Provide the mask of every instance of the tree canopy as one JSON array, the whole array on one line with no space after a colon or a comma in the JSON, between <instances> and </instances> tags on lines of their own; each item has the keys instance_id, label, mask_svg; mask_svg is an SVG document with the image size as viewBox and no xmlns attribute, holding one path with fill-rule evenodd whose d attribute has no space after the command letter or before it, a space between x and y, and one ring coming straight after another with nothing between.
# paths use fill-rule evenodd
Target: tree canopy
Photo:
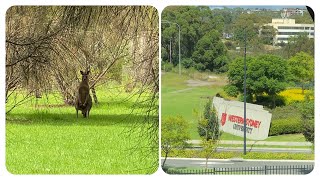
<instances>
[{"instance_id":1,"label":"tree canopy","mask_svg":"<svg viewBox=\"0 0 320 180\"><path fill-rule=\"evenodd\" d=\"M190 136L188 130L188 122L180 116L175 116L177 117L167 117L162 119L161 126L161 147L162 151L164 151L165 155L165 159L162 165L162 167L164 166L166 159L168 155L172 150L174 148L182 148L186 146L186 141L190 139Z\"/></svg>"},{"instance_id":2,"label":"tree canopy","mask_svg":"<svg viewBox=\"0 0 320 180\"><path fill-rule=\"evenodd\" d=\"M255 57L248 57L247 60L247 87L246 85L248 95L252 97L254 95L259 95L265 93L269 95L274 96L281 91L285 89L287 83L288 69L287 64L285 60L278 56L272 55L262 55ZM243 70L244 58L239 58L232 62L229 66L228 77L230 85L237 87L239 92L243 92L243 88L244 68Z\"/></svg>"},{"instance_id":3,"label":"tree canopy","mask_svg":"<svg viewBox=\"0 0 320 180\"><path fill-rule=\"evenodd\" d=\"M305 83L306 84L314 81L314 58L310 55L304 52L300 52L295 55L296 56L291 57L288 61L289 66L289 70L292 76L292 80L298 83L299 83L303 90L304 90Z\"/></svg>"},{"instance_id":4,"label":"tree canopy","mask_svg":"<svg viewBox=\"0 0 320 180\"><path fill-rule=\"evenodd\" d=\"M227 59L226 55L227 53L227 49L224 44L220 39L220 35L217 30L212 30L206 34L198 41L194 52L193 53L192 58L196 64L196 68L201 71L203 71L207 69L211 71L222 69L223 71L223 67L227 64Z\"/></svg>"},{"instance_id":5,"label":"tree canopy","mask_svg":"<svg viewBox=\"0 0 320 180\"><path fill-rule=\"evenodd\" d=\"M217 113L214 107L212 107L212 100L210 100L205 104L203 114L198 122L198 132L200 136L201 137L206 141L212 140L213 142L214 143L220 139L221 133L219 127L219 121L216 113Z\"/></svg>"},{"instance_id":6,"label":"tree canopy","mask_svg":"<svg viewBox=\"0 0 320 180\"><path fill-rule=\"evenodd\" d=\"M289 59L290 58L296 54L302 51L311 55L314 56L314 39L308 38L308 36L306 33L302 33L296 36L292 36L288 39L288 43L284 46L284 51L285 57Z\"/></svg>"},{"instance_id":7,"label":"tree canopy","mask_svg":"<svg viewBox=\"0 0 320 180\"><path fill-rule=\"evenodd\" d=\"M164 51L162 58L165 61L169 61L170 45L171 40L172 52L172 57L174 65L178 64L178 42L178 34L179 32L178 25L180 26L181 34L181 59L186 59L190 58L194 61L193 56L194 52L197 51L197 47L200 40L208 37L207 33L211 34L214 30L217 32L217 36L220 38L224 29L224 17L220 14L214 14L209 7L201 6L178 6L180 7L173 6L169 6L163 11L162 16L162 46ZM201 64L201 66L208 70L209 66Z\"/></svg>"}]
</instances>

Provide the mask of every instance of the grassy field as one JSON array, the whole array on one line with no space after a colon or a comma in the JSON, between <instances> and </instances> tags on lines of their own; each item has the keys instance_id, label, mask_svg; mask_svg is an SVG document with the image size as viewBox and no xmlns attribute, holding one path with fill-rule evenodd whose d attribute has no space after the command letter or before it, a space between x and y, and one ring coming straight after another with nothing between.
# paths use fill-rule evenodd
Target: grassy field
<instances>
[{"instance_id":1,"label":"grassy field","mask_svg":"<svg viewBox=\"0 0 320 180\"><path fill-rule=\"evenodd\" d=\"M197 115L192 111L197 110L199 114L203 112L203 107L208 100L204 97L213 96L217 93L222 91L223 86L219 83L214 84L207 86L200 86L196 87L192 86L188 86L187 81L192 78L186 75L180 75L171 72L167 72L162 75L162 85L161 89L162 95L162 105L161 106L162 118L172 115L180 115L186 119L190 123L190 127L189 131L192 139L200 139L197 130ZM291 134L287 135L273 136L267 138L265 141L290 141L305 142L305 137L301 134ZM227 133L223 133L221 139L224 140L243 140L243 138ZM217 76L216 81L225 80L224 76ZM212 74L213 77L217 75ZM209 76L210 74L206 75Z\"/></svg>"},{"instance_id":2,"label":"grassy field","mask_svg":"<svg viewBox=\"0 0 320 180\"><path fill-rule=\"evenodd\" d=\"M8 171L14 174L150 174L156 171L158 167L158 144L150 140L146 131L150 125L144 121L145 116L142 112L146 108L142 105L136 109L136 113L132 113L132 107L136 98L134 97L128 100L124 101L128 94L121 93L110 91L107 94L103 88L97 90L97 95L100 101L98 105L94 104L90 113L90 119L85 119L81 117L77 119L74 107L61 105L61 96L50 94L47 98L33 99L28 103L18 107L6 116L6 166ZM155 145L155 149L150 150L150 144Z\"/></svg>"},{"instance_id":3,"label":"grassy field","mask_svg":"<svg viewBox=\"0 0 320 180\"><path fill-rule=\"evenodd\" d=\"M271 136L270 136L266 139L263 141L270 141L287 142L306 142L305 137L304 138L303 134L283 134L285 135ZM237 140L241 141L244 139L241 137L232 135L232 134L227 133L223 133L221 139L224 140ZM250 140L249 138L248 140Z\"/></svg>"},{"instance_id":4,"label":"grassy field","mask_svg":"<svg viewBox=\"0 0 320 180\"><path fill-rule=\"evenodd\" d=\"M192 111L197 109L201 114L204 105L208 100L206 97L210 96L211 97L223 89L215 85L205 86L191 87L187 85L186 81L191 78L185 75L178 76L180 75L168 72L162 75L161 89L162 95L161 100L161 104L162 118L172 115L180 115L186 119L190 123L190 127L189 131L191 135L191 139L200 139L200 138L196 130L197 128L197 115Z\"/></svg>"}]
</instances>

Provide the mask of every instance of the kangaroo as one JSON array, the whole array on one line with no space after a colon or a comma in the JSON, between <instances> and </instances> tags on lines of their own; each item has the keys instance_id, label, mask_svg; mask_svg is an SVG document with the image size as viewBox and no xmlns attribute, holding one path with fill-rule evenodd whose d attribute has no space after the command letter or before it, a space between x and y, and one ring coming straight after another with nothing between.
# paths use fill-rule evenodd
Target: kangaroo
<instances>
[{"instance_id":1,"label":"kangaroo","mask_svg":"<svg viewBox=\"0 0 320 180\"><path fill-rule=\"evenodd\" d=\"M83 116L85 119L85 117L89 118L89 113L91 109L92 105L92 98L91 98L89 90L90 90L89 87L88 80L89 82L88 74L89 76L90 71L85 72L81 71L80 71L82 75L82 80L78 88L78 90L76 98L75 106L77 117L78 119L78 110L82 111Z\"/></svg>"}]
</instances>

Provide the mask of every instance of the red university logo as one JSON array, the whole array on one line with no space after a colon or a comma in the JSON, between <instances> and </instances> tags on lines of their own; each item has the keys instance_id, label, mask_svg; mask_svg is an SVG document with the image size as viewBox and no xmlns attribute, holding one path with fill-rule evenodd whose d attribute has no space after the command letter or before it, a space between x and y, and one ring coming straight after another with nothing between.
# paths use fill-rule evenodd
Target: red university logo
<instances>
[{"instance_id":1,"label":"red university logo","mask_svg":"<svg viewBox=\"0 0 320 180\"><path fill-rule=\"evenodd\" d=\"M221 124L223 127L226 121L227 114L226 113L222 113L221 122Z\"/></svg>"}]
</instances>

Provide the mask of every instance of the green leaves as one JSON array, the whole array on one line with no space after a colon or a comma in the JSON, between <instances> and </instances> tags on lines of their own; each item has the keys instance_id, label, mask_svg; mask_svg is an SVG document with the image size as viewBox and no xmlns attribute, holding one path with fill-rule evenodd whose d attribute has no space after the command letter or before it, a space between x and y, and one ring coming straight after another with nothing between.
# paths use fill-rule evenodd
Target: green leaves
<instances>
[{"instance_id":1,"label":"green leaves","mask_svg":"<svg viewBox=\"0 0 320 180\"><path fill-rule=\"evenodd\" d=\"M163 118L161 126L161 137L162 149L165 151L170 151L170 149L174 147L177 148L181 148L185 146L186 145L186 141L189 140L190 137L188 133L188 125L187 121L180 116L175 116L177 117L171 117Z\"/></svg>"},{"instance_id":2,"label":"green leaves","mask_svg":"<svg viewBox=\"0 0 320 180\"><path fill-rule=\"evenodd\" d=\"M241 14L235 22L233 26L233 31L235 39L241 42L242 44L246 38L248 42L256 38L257 39L259 26L256 24L259 20L259 19L254 13L253 15L249 14Z\"/></svg>"},{"instance_id":3,"label":"green leaves","mask_svg":"<svg viewBox=\"0 0 320 180\"><path fill-rule=\"evenodd\" d=\"M278 56L270 55L261 55L257 57L248 57L246 61L247 61L247 92L250 94L261 94L266 93L269 95L274 95L281 91L285 89L288 73L287 62ZM230 85L236 86L240 93L243 91L244 73L243 66L244 62L242 57L233 61L229 66L228 78L229 78Z\"/></svg>"},{"instance_id":4,"label":"green leaves","mask_svg":"<svg viewBox=\"0 0 320 180\"><path fill-rule=\"evenodd\" d=\"M202 64L204 69L197 69L200 70L209 69L210 71L217 70L218 70L227 65L228 59L226 56L227 52L227 49L223 43L220 39L220 34L215 30L211 30L211 31L204 35L197 43L194 53L192 54L192 58L195 62L197 64Z\"/></svg>"},{"instance_id":5,"label":"green leaves","mask_svg":"<svg viewBox=\"0 0 320 180\"><path fill-rule=\"evenodd\" d=\"M219 122L217 117L216 112L214 108L212 108L212 102L210 99L205 105L203 115L204 116L200 118L198 122L198 132L201 137L206 140L210 140L216 141L220 139L221 133L219 130Z\"/></svg>"},{"instance_id":6,"label":"green leaves","mask_svg":"<svg viewBox=\"0 0 320 180\"><path fill-rule=\"evenodd\" d=\"M177 25L173 23L178 23L181 28L181 59L187 59L191 58L195 63L183 63L187 69L191 65L197 69L203 71L207 69L211 71L216 68L217 68L219 72L226 71L225 65L227 64L226 49L220 40L224 27L224 23L225 19L223 15L213 13L209 7L205 6L188 6L172 7L166 7L162 14L162 19L168 21L173 22L170 24L162 23L162 43L163 51L167 52L163 54L162 59L165 61L169 61L168 55L170 52L170 39L172 48L171 50L173 63L174 65L178 64L178 47L178 29ZM224 57L216 60L220 56Z\"/></svg>"},{"instance_id":7,"label":"green leaves","mask_svg":"<svg viewBox=\"0 0 320 180\"><path fill-rule=\"evenodd\" d=\"M310 142L314 143L314 133L315 127L314 106L314 96L313 98L309 97L310 98L306 98L306 100L298 106L299 110L300 110L303 127L303 134L306 140Z\"/></svg>"},{"instance_id":8,"label":"green leaves","mask_svg":"<svg viewBox=\"0 0 320 180\"><path fill-rule=\"evenodd\" d=\"M190 139L189 131L188 130L189 126L187 121L180 116L176 116L174 117L170 116L162 119L161 128L161 148L162 150L165 154L165 159L162 164L162 167L164 167L167 158L170 152L176 148L180 149L185 147L187 146L187 142L186 141Z\"/></svg>"},{"instance_id":9,"label":"green leaves","mask_svg":"<svg viewBox=\"0 0 320 180\"><path fill-rule=\"evenodd\" d=\"M291 36L288 40L288 42L284 48L284 52L287 56L287 58L290 58L300 52L304 52L310 54L308 55L314 56L314 39L310 38L308 38L308 34L306 33L301 33L300 35L296 36Z\"/></svg>"},{"instance_id":10,"label":"green leaves","mask_svg":"<svg viewBox=\"0 0 320 180\"><path fill-rule=\"evenodd\" d=\"M314 81L314 58L310 55L304 52L300 52L288 60L289 68L289 70L292 75L292 77L293 81L301 83L302 85Z\"/></svg>"}]
</instances>

